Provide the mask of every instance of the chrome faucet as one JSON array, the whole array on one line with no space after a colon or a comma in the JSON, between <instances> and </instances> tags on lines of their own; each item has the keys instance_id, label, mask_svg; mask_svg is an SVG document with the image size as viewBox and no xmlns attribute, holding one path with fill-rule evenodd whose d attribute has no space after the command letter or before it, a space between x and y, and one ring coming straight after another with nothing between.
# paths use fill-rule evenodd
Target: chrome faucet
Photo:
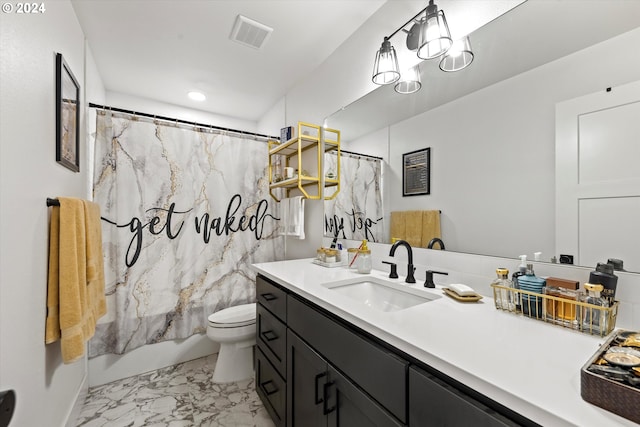
<instances>
[{"instance_id":1,"label":"chrome faucet","mask_svg":"<svg viewBox=\"0 0 640 427\"><path fill-rule=\"evenodd\" d=\"M409 243L403 240L397 240L392 246L389 253L389 256L393 257L398 246L402 246L406 247L408 254L408 259L407 274L405 282L410 283L417 283L414 277L414 273L415 269L413 265L413 261L412 248Z\"/></svg>"}]
</instances>

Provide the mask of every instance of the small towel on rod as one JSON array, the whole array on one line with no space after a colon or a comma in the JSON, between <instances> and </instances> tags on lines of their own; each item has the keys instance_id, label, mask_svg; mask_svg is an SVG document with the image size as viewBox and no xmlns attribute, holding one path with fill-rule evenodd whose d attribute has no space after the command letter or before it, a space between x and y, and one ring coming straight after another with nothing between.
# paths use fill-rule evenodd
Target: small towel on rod
<instances>
[{"instance_id":1,"label":"small towel on rod","mask_svg":"<svg viewBox=\"0 0 640 427\"><path fill-rule=\"evenodd\" d=\"M45 333L45 340L47 344L61 339L62 358L64 363L71 363L81 358L84 354L87 340L93 336L97 319L106 313L106 301L104 293L104 266L102 254L102 244L99 206L94 203L72 198L59 198L60 206L52 206L50 227L49 270L47 293L47 313Z\"/></svg>"},{"instance_id":2,"label":"small towel on rod","mask_svg":"<svg viewBox=\"0 0 640 427\"><path fill-rule=\"evenodd\" d=\"M440 215L440 210L424 210L422 211L395 211L391 212L390 238L406 240L414 247L419 247L426 248L429 242L435 237L441 238Z\"/></svg>"},{"instance_id":3,"label":"small towel on rod","mask_svg":"<svg viewBox=\"0 0 640 427\"><path fill-rule=\"evenodd\" d=\"M300 196L298 196L291 198L285 198L280 201L281 215L280 235L296 237L301 240L305 238L304 229L304 197Z\"/></svg>"},{"instance_id":4,"label":"small towel on rod","mask_svg":"<svg viewBox=\"0 0 640 427\"><path fill-rule=\"evenodd\" d=\"M441 232L440 217L441 215L439 210L426 210L422 212L422 226L421 247L427 247L430 241L434 238L442 238ZM441 249L441 245L438 245L437 248Z\"/></svg>"}]
</instances>

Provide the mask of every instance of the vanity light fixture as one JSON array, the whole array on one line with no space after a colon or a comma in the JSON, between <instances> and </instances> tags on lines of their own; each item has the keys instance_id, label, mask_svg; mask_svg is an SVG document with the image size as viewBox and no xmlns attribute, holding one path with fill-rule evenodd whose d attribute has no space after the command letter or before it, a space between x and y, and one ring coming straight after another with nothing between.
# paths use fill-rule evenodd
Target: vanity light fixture
<instances>
[{"instance_id":1,"label":"vanity light fixture","mask_svg":"<svg viewBox=\"0 0 640 427\"><path fill-rule=\"evenodd\" d=\"M469 37L467 36L462 39L456 40L446 54L442 56L438 67L443 71L450 72L458 71L470 65L473 60L474 55L471 49Z\"/></svg>"},{"instance_id":2,"label":"vanity light fixture","mask_svg":"<svg viewBox=\"0 0 640 427\"><path fill-rule=\"evenodd\" d=\"M400 77L398 62L395 49L391 44L388 37L385 37L379 50L376 55L372 79L374 83L381 85L390 84L396 82Z\"/></svg>"},{"instance_id":3,"label":"vanity light fixture","mask_svg":"<svg viewBox=\"0 0 640 427\"><path fill-rule=\"evenodd\" d=\"M206 96L203 93L195 91L192 91L188 93L188 97L193 100L196 101L201 102L206 100Z\"/></svg>"},{"instance_id":4,"label":"vanity light fixture","mask_svg":"<svg viewBox=\"0 0 640 427\"><path fill-rule=\"evenodd\" d=\"M453 43L445 16L443 10L439 10L434 3L434 0L430 0L428 5L425 10L425 16L420 19L419 39L417 52L417 56L422 59L432 59L438 57L447 52Z\"/></svg>"},{"instance_id":5,"label":"vanity light fixture","mask_svg":"<svg viewBox=\"0 0 640 427\"><path fill-rule=\"evenodd\" d=\"M409 94L417 92L421 87L421 82L419 65L415 65L402 73L400 80L397 81L394 87L395 91L401 94Z\"/></svg>"},{"instance_id":6,"label":"vanity light fixture","mask_svg":"<svg viewBox=\"0 0 640 427\"><path fill-rule=\"evenodd\" d=\"M421 88L420 71L418 65L410 68L400 76L398 61L395 49L391 44L391 38L401 31L407 33L406 46L408 50L415 51L419 59L427 59L440 58L440 70L449 72L461 70L469 65L472 61L474 56L471 50L468 36L460 40L462 46L457 50L451 50L454 44L452 40L444 12L435 5L434 0L429 0L428 5L391 34L385 37L381 47L376 54L372 79L374 83L381 85L396 83L394 87L397 93L407 94L416 92Z\"/></svg>"}]
</instances>

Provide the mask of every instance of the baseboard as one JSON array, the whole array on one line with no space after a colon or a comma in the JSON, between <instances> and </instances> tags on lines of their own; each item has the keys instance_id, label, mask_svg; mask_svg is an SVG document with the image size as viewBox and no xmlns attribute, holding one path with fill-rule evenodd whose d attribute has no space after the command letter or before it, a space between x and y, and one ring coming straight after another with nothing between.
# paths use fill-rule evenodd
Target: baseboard
<instances>
[{"instance_id":1,"label":"baseboard","mask_svg":"<svg viewBox=\"0 0 640 427\"><path fill-rule=\"evenodd\" d=\"M88 364L87 369L79 386L75 401L67 417L67 420L64 427L77 427L77 421L84 405L84 403L88 394L88 390L89 386L88 381Z\"/></svg>"},{"instance_id":2,"label":"baseboard","mask_svg":"<svg viewBox=\"0 0 640 427\"><path fill-rule=\"evenodd\" d=\"M121 379L206 356L218 352L219 346L208 338L206 334L198 334L185 339L168 341L144 346L122 355L109 354L96 357L89 360L88 368L89 372L89 387L105 384Z\"/></svg>"}]
</instances>

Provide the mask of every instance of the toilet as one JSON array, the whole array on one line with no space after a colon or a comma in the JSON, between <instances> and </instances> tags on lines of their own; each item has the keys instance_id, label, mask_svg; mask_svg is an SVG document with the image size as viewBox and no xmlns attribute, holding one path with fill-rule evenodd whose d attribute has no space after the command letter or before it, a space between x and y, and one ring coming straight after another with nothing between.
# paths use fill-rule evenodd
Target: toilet
<instances>
[{"instance_id":1,"label":"toilet","mask_svg":"<svg viewBox=\"0 0 640 427\"><path fill-rule=\"evenodd\" d=\"M253 374L253 347L256 343L256 303L251 303L230 307L211 314L208 318L207 336L212 340L221 344L213 375L213 383L226 383L240 381L250 378Z\"/></svg>"}]
</instances>

